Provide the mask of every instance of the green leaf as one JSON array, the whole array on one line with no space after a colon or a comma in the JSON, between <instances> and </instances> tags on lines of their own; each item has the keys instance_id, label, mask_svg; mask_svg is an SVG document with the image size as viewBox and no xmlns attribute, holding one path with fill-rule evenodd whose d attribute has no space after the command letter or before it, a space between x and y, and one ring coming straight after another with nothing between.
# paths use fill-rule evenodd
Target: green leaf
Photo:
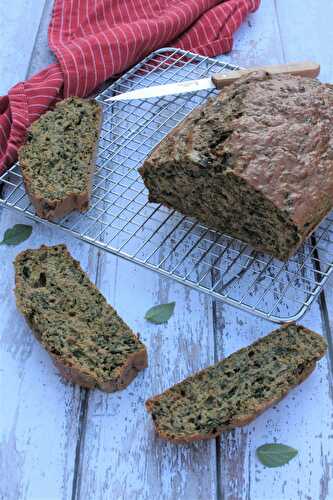
<instances>
[{"instance_id":1,"label":"green leaf","mask_svg":"<svg viewBox=\"0 0 333 500\"><path fill-rule=\"evenodd\" d=\"M272 444L266 444L259 447L256 451L258 458L262 464L268 467L279 467L284 465L294 458L298 454L297 450L293 448L283 444L274 443Z\"/></svg>"},{"instance_id":2,"label":"green leaf","mask_svg":"<svg viewBox=\"0 0 333 500\"><path fill-rule=\"evenodd\" d=\"M32 226L21 224L16 224L11 228L6 230L4 234L4 237L0 244L13 245L17 245L29 238L32 232Z\"/></svg>"},{"instance_id":3,"label":"green leaf","mask_svg":"<svg viewBox=\"0 0 333 500\"><path fill-rule=\"evenodd\" d=\"M173 314L175 306L175 302L170 302L172 303L168 303L155 306L151 308L146 312L145 319L153 323L157 324L161 324L167 322Z\"/></svg>"}]
</instances>

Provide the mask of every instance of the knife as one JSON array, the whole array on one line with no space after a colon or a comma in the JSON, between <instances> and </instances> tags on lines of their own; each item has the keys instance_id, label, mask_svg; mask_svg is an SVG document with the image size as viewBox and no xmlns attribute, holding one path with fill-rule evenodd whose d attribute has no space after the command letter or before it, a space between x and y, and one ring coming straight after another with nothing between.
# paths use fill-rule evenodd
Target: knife
<instances>
[{"instance_id":1,"label":"knife","mask_svg":"<svg viewBox=\"0 0 333 500\"><path fill-rule=\"evenodd\" d=\"M278 74L287 74L305 76L314 78L320 73L320 65L316 63L307 61L308 62L302 62L255 67L230 71L225 73L218 73L206 78L195 80L179 82L142 88L117 95L106 99L106 101L119 101L135 99L145 99L155 97L159 97L197 91L213 89L220 89L234 82L239 78L251 72L260 70L265 71L273 75Z\"/></svg>"}]
</instances>

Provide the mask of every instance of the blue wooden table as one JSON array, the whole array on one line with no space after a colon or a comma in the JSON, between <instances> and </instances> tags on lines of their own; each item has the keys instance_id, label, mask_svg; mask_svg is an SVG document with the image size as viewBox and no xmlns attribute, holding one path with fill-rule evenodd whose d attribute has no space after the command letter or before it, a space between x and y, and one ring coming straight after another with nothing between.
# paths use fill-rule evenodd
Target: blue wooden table
<instances>
[{"instance_id":1,"label":"blue wooden table","mask_svg":"<svg viewBox=\"0 0 333 500\"><path fill-rule=\"evenodd\" d=\"M233 308L134 265L79 242L59 231L39 223L33 223L33 237L18 247L0 246L0 355L1 405L0 424L0 500L116 500L120 499L179 500L328 500L333 498L333 409L331 321L333 317L333 288L331 282L303 318L303 324L326 336L329 342L329 351L312 376L277 406L272 408L249 425L208 442L182 446L162 442L155 437L151 421L143 407L146 398L165 389L182 378L248 344L271 330L274 325ZM18 252L26 248L61 242L66 244L110 302L135 331L139 331L149 350L150 365L126 390L112 394L86 390L62 381L47 355L33 337L16 309L13 295L14 277L12 262ZM332 41L333 2L326 0L319 4L314 0L262 0L261 9L249 18L236 35L233 52L219 58L243 66L277 63L311 59L322 64L321 81L333 81ZM0 0L0 94L4 94L10 86L48 64L52 57L47 47L47 27L52 6L51 0ZM277 441L299 449L298 457L280 469L265 469L256 459L255 449L262 444ZM151 305L176 300L175 314L167 325L155 326L144 321L144 314ZM0 235L13 224L28 222L24 218L5 209L0 209Z\"/></svg>"}]
</instances>

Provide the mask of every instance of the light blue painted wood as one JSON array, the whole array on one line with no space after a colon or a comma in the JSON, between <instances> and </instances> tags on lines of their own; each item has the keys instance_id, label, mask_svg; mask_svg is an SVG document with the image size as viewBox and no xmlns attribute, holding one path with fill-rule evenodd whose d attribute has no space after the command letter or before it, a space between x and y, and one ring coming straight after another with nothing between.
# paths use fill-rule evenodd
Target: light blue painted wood
<instances>
[{"instance_id":1,"label":"light blue painted wood","mask_svg":"<svg viewBox=\"0 0 333 500\"><path fill-rule=\"evenodd\" d=\"M43 244L53 244L65 242L74 256L79 259L93 280L96 272L95 250L41 224L33 223L33 235L29 240L16 247L0 246L0 301L1 305L0 338L0 391L3 404L0 421L0 498L8 500L28 499L33 500L70 498L78 434L81 397L81 390L63 381L46 353L32 335L30 329L16 309L14 294L14 271L12 263L17 253L27 248L35 248ZM27 219L5 210L0 212L0 232L1 238L5 229L17 223L29 223Z\"/></svg>"},{"instance_id":2,"label":"light blue painted wood","mask_svg":"<svg viewBox=\"0 0 333 500\"><path fill-rule=\"evenodd\" d=\"M331 456L333 448L331 422L333 407L331 395L332 388L329 361L327 357L321 361L313 374L299 387L295 389L280 403L266 412L249 425L224 435L221 441L221 476L230 480L222 483L227 493L226 498L271 500L316 499L329 499L332 486L330 476ZM249 344L272 330L272 324L256 318L250 320L243 314L231 315L226 306L220 306L217 311L224 323L220 333L219 352L225 356L236 350ZM269 442L281 442L294 447L300 451L297 459L281 469L267 469L258 462L255 455L256 447ZM314 306L301 323L317 332L323 333L318 304Z\"/></svg>"},{"instance_id":3,"label":"light blue painted wood","mask_svg":"<svg viewBox=\"0 0 333 500\"><path fill-rule=\"evenodd\" d=\"M145 400L197 370L214 362L214 345L211 300L207 297L132 264L114 258L105 254L102 260L99 287L120 314L141 337L148 349L149 367L124 391L110 395L95 391L90 394L87 416L87 425L79 475L80 489L78 499L99 498L106 500L134 498L142 500L159 499L167 500L214 499L216 495L216 448L214 440L186 446L178 446L165 442L155 437L152 421L144 407ZM154 304L176 301L175 313L166 325L153 325L144 320L145 312Z\"/></svg>"},{"instance_id":4,"label":"light blue painted wood","mask_svg":"<svg viewBox=\"0 0 333 500\"><path fill-rule=\"evenodd\" d=\"M256 12L248 16L248 18L234 35L234 43L232 51L228 54L219 56L218 59L226 60L232 64L237 64L244 67L272 64L277 64L283 62L283 55L278 28L278 24L275 12L273 0L261 0L261 6Z\"/></svg>"},{"instance_id":5,"label":"light blue painted wood","mask_svg":"<svg viewBox=\"0 0 333 500\"><path fill-rule=\"evenodd\" d=\"M244 428L222 436L221 440L184 446L167 445L155 437L151 421L143 406L146 398L204 366L255 340L274 327L269 323L221 304L214 309L210 299L109 255L103 254L101 266L97 264L97 251L45 226L35 224L32 239L17 248L0 247L0 352L1 362L0 373L1 393L7 409L0 416L0 498L36 500L71 499L74 481L76 490L75 499L177 499L280 500L322 500L332 498L332 390L328 359L321 361L319 368L303 386L297 389L284 401ZM20 249L64 241L92 278L99 276L98 284L109 300L135 331L139 331L148 348L150 366L124 392L108 395L91 390L86 407L83 391L62 381L45 353L33 339L28 329L15 310L11 261ZM306 57L319 58L323 66L322 77L329 80L331 33L328 22L332 8L328 0L319 9L314 0L306 2L279 0L277 19L273 0L263 0L260 10L249 18L251 26L244 24L236 35L233 53L220 57L243 66L291 61ZM27 22L27 5L32 6L32 0L16 1L9 6L0 3L0 43L11 50L0 56L0 68L10 75L9 80L2 79L3 90L25 76L42 8L40 0L33 2L34 18L27 29L33 32L14 66L11 51ZM274 439L295 446L300 450L298 458L280 470L264 469L255 459L255 447ZM151 305L170 300L177 300L175 315L166 326L149 325L144 320L144 313ZM47 16L44 16L30 69L35 72L50 60L46 45ZM304 319L305 325L323 332L319 307L315 305ZM0 215L0 237L6 228L24 219L4 210ZM4 23L2 14L5 10L16 19L16 24ZM313 31L314 13L324 27ZM330 287L327 302L332 305L333 295ZM81 445L76 449L80 433ZM48 13L52 4L48 0Z\"/></svg>"},{"instance_id":6,"label":"light blue painted wood","mask_svg":"<svg viewBox=\"0 0 333 500\"><path fill-rule=\"evenodd\" d=\"M10 87L20 81L25 79L41 18L43 10L45 4L45 0L17 0L7 1L2 0L0 3L0 38L1 46L0 69L0 95L6 94Z\"/></svg>"},{"instance_id":7,"label":"light blue painted wood","mask_svg":"<svg viewBox=\"0 0 333 500\"><path fill-rule=\"evenodd\" d=\"M329 0L319 3L315 0L305 0L307 1L294 0L291 2L287 0L278 0L276 3L277 19L280 27L281 39L285 61L292 61L296 59L302 59L314 60L321 64L321 70L319 78L324 82L333 82L333 32L332 27L333 3Z\"/></svg>"},{"instance_id":8,"label":"light blue painted wood","mask_svg":"<svg viewBox=\"0 0 333 500\"><path fill-rule=\"evenodd\" d=\"M75 466L76 447L80 430L80 418L84 391L63 381L46 353L32 335L29 328L16 309L13 291L14 285L14 272L12 262L18 252L26 248L37 247L41 244L54 244L64 241L94 281L97 271L97 250L82 244L58 231L34 223L32 237L19 247L0 246L0 391L3 407L0 418L0 498L8 500L50 500L71 499ZM15 78L25 78L27 72L35 72L49 63L51 59L46 44L47 28L52 2L48 1L41 20L42 2L22 2L14 1L9 7L7 2L0 3L0 12L7 7L10 13L15 12L16 23L3 24L5 19L0 15L0 44L2 48L0 58L0 67L8 66L9 73L15 64L15 72L8 74L12 79L10 84L15 83ZM6 229L17 223L29 223L29 220L7 210L0 209L0 240ZM14 40L19 29L24 33L26 44L20 43L20 57L14 59L10 54L15 47ZM24 22L32 16L32 10L34 18L31 26ZM34 44L37 30L40 23L42 28ZM25 13L28 3L31 14ZM29 68L30 55L32 59Z\"/></svg>"},{"instance_id":9,"label":"light blue painted wood","mask_svg":"<svg viewBox=\"0 0 333 500\"><path fill-rule=\"evenodd\" d=\"M332 497L332 459L333 445L331 427L331 416L333 412L332 395L332 385L329 358L326 357L311 377L300 387L294 390L287 398L274 408L270 409L248 426L223 435L221 439L220 469L223 498L263 500L328 499ZM251 16L250 21L251 27L243 25L235 40L235 49L227 59L245 67L250 65L278 63L308 59L309 57L301 42L306 35L310 23L303 1L278 2L279 9L284 7L284 17L277 18L274 3L269 0L263 0L260 10ZM247 345L272 330L274 326L268 322L231 309L226 305L217 304L217 323L220 327L217 338L219 356L223 357L238 349ZM266 469L256 460L255 449L262 444L274 441L288 444L300 450L297 459L281 469ZM320 24L312 35L313 39L321 39L315 43L317 49L309 56L315 60L325 60L325 56L318 53L325 49L328 53L331 32L325 31L319 34ZM306 326L322 334L326 329L322 323L318 303L314 305L301 322ZM294 22L296 13L299 44L295 46L294 39L288 39L286 35L295 32ZM303 45L307 47L311 42L307 42Z\"/></svg>"}]
</instances>

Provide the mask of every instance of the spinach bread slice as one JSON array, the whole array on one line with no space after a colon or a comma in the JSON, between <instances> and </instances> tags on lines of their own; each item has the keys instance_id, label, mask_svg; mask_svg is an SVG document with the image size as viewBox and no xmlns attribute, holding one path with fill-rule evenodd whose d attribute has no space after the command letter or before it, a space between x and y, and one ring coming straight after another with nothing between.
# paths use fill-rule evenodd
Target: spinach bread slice
<instances>
[{"instance_id":1,"label":"spinach bread slice","mask_svg":"<svg viewBox=\"0 0 333 500\"><path fill-rule=\"evenodd\" d=\"M194 217L209 227L230 235L251 245L254 249L270 254L284 262L292 255L333 207L333 92L333 87L310 78L287 75L272 75L259 71L245 76L226 88L215 98L209 100L189 114L150 154L139 171L149 192L149 200L177 210L190 217Z\"/></svg>"},{"instance_id":2,"label":"spinach bread slice","mask_svg":"<svg viewBox=\"0 0 333 500\"><path fill-rule=\"evenodd\" d=\"M251 345L236 352L220 362L201 371L175 385L161 394L146 401L146 409L151 413L158 436L174 442L187 442L214 437L225 431L248 424L258 415L282 399L294 387L301 383L314 369L317 361L323 356L326 350L326 343L320 335L293 323L288 323Z\"/></svg>"},{"instance_id":3,"label":"spinach bread slice","mask_svg":"<svg viewBox=\"0 0 333 500\"><path fill-rule=\"evenodd\" d=\"M92 178L95 167L95 156L102 116L101 108L95 100L88 100L75 97L71 97L58 103L53 110L46 113L33 123L28 131L26 142L19 150L19 159L26 190L39 216L46 219L51 220L64 216L74 210L84 211L88 208L91 192Z\"/></svg>"},{"instance_id":4,"label":"spinach bread slice","mask_svg":"<svg viewBox=\"0 0 333 500\"><path fill-rule=\"evenodd\" d=\"M79 263L69 254L65 245L57 245L51 247L43 246L38 249L24 251L15 258L16 282L15 293L17 306L27 321L36 337L49 354L63 376L68 380L88 388L96 387L107 392L123 389L132 381L139 371L147 366L147 353L144 345L110 305L81 268Z\"/></svg>"}]
</instances>

